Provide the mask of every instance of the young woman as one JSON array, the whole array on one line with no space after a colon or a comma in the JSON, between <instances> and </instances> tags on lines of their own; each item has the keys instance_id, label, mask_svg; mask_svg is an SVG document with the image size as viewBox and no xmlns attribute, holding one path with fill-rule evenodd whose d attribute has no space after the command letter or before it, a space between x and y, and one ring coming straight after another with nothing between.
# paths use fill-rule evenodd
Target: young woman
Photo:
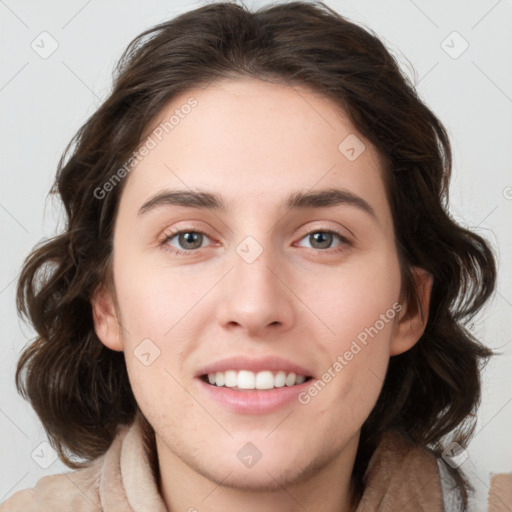
<instances>
[{"instance_id":1,"label":"young woman","mask_svg":"<svg viewBox=\"0 0 512 512\"><path fill-rule=\"evenodd\" d=\"M196 9L145 32L131 44L120 62L112 94L79 131L57 170L56 187L67 211L67 229L28 256L19 280L18 308L33 324L39 336L21 357L17 374L18 389L30 400L60 456L75 472L42 478L33 489L20 491L4 504L1 510L210 511L436 511L465 509L469 487L461 473L443 454L467 443L480 394L480 366L491 354L463 327L492 294L495 281L494 257L484 239L454 223L445 209L451 166L450 144L442 124L419 98L379 39L321 3L291 2L251 12L237 5L221 2Z\"/></svg>"}]
</instances>

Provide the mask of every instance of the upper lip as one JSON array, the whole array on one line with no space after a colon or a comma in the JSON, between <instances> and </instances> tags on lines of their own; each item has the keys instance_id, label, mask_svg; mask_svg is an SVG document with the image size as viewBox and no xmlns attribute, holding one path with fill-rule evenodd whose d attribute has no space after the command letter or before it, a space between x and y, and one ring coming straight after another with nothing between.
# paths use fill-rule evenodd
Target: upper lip
<instances>
[{"instance_id":1,"label":"upper lip","mask_svg":"<svg viewBox=\"0 0 512 512\"><path fill-rule=\"evenodd\" d=\"M257 372L265 370L284 371L288 373L292 372L298 375L313 376L311 371L297 364L282 358L275 356L269 356L258 358L250 358L241 355L239 356L233 356L219 360L203 367L197 372L196 378L211 373L221 372L229 370L247 370Z\"/></svg>"}]
</instances>

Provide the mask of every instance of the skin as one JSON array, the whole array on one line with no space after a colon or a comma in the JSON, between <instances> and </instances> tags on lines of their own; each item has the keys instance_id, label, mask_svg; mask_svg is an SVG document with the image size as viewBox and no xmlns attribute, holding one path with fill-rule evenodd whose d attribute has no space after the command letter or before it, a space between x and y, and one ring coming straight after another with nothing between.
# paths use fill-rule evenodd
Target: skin
<instances>
[{"instance_id":1,"label":"skin","mask_svg":"<svg viewBox=\"0 0 512 512\"><path fill-rule=\"evenodd\" d=\"M353 511L350 481L361 427L376 403L391 356L407 351L421 337L427 318L403 308L306 406L295 401L273 413L246 415L233 412L208 398L194 377L200 367L228 356L243 354L249 357L277 355L310 369L319 379L360 333L401 300L401 281L392 217L386 196L379 154L332 102L310 91L253 79L222 80L204 89L194 89L174 98L155 121L155 127L193 96L199 104L138 163L125 182L114 230L113 269L114 294L103 286L92 299L96 332L103 343L113 350L124 351L130 380L138 404L155 431L162 495L169 511L196 510L295 511L301 507L310 511ZM141 205L166 188L199 189L222 195L230 207L225 213L168 204L138 216ZM287 210L282 203L292 193L332 188L342 188L364 199L374 209L375 217L354 206L342 204L329 207ZM189 248L177 236L163 243L170 229L205 232L200 247L179 255L172 251ZM144 339L150 339L161 352L150 366L143 365L133 352ZM352 162L337 148L350 133L365 143L365 150ZM235 248L249 235L264 249L252 264L241 258ZM249 469L235 455L249 441L262 452L262 459ZM431 279L420 270L413 268L424 310L428 311ZM347 241L334 236L322 246L308 232L338 230Z\"/></svg>"}]
</instances>

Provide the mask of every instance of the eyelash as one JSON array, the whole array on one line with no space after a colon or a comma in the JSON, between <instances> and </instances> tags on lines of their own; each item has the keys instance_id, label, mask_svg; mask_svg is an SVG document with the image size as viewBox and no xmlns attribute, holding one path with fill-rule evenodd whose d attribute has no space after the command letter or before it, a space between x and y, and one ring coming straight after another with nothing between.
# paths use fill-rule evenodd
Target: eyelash
<instances>
[{"instance_id":1,"label":"eyelash","mask_svg":"<svg viewBox=\"0 0 512 512\"><path fill-rule=\"evenodd\" d=\"M163 235L163 239L160 243L163 249L177 256L189 256L194 254L201 248L188 250L175 249L168 245L168 242L181 233L194 233L201 234L209 238L210 238L206 233L198 229L186 228L182 228L178 230L168 232ZM336 230L332 229L321 229L315 228L305 233L300 240L301 240L314 233L327 233L336 235L342 243L339 247L327 249L316 249L312 248L313 251L325 254L335 254L346 250L346 246L353 245L346 237Z\"/></svg>"}]
</instances>

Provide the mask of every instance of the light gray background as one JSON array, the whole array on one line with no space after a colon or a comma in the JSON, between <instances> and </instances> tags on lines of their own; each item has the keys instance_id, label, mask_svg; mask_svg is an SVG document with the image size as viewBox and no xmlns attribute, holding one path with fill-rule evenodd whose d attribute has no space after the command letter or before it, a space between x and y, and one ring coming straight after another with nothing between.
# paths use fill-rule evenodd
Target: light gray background
<instances>
[{"instance_id":1,"label":"light gray background","mask_svg":"<svg viewBox=\"0 0 512 512\"><path fill-rule=\"evenodd\" d=\"M146 28L206 2L150 0L146 1L106 1L92 0L52 1L0 0L0 50L2 57L0 82L1 164L0 215L1 229L0 300L1 341L0 376L0 501L18 490L34 485L40 477L68 469L57 460L44 470L36 461L45 466L52 462L52 451L44 444L45 434L34 412L14 391L14 369L19 353L35 333L17 318L14 304L15 286L21 263L35 243L62 227L60 203L47 199L59 157L73 134L109 93L112 67L130 40ZM416 83L421 96L448 127L456 156L451 191L451 210L456 220L485 236L496 250L500 270L498 290L488 307L474 322L473 329L483 341L503 354L493 360L485 370L483 399L475 437L468 450L469 456L462 466L478 490L471 509L485 511L490 473L512 472L512 364L511 322L512 308L510 222L512 218L512 0L449 1L437 0L356 1L327 0L327 4L342 14L377 31ZM46 30L59 46L46 60L32 49L31 44L50 49L51 39L40 34ZM259 7L267 2L246 0L248 7ZM466 43L470 46L459 56Z\"/></svg>"}]
</instances>

